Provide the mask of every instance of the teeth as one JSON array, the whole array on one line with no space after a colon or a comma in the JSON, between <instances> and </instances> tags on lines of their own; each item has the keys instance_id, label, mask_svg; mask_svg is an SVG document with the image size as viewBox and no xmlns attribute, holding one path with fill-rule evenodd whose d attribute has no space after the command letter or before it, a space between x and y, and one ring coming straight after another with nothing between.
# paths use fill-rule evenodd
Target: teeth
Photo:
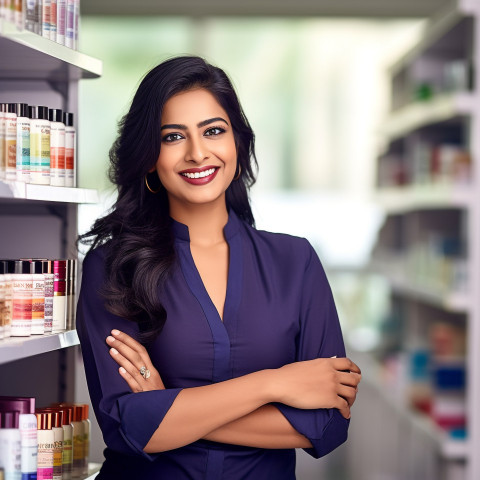
<instances>
[{"instance_id":1,"label":"teeth","mask_svg":"<svg viewBox=\"0 0 480 480\"><path fill-rule=\"evenodd\" d=\"M212 174L215 172L215 168L213 168L200 172L191 173L187 172L181 173L181 175L185 176L185 177L193 179L196 178L203 178Z\"/></svg>"}]
</instances>

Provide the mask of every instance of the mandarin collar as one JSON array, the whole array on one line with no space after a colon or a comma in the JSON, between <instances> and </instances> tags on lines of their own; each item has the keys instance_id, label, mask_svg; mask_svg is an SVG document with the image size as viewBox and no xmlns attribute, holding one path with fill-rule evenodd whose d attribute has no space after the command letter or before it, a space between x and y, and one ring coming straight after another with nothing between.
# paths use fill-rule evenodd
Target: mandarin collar
<instances>
[{"instance_id":1,"label":"mandarin collar","mask_svg":"<svg viewBox=\"0 0 480 480\"><path fill-rule=\"evenodd\" d=\"M239 231L240 220L232 209L230 209L227 222L223 230L225 237L227 241L235 235ZM172 225L172 230L176 241L190 242L189 231L188 226L175 220L171 217Z\"/></svg>"}]
</instances>

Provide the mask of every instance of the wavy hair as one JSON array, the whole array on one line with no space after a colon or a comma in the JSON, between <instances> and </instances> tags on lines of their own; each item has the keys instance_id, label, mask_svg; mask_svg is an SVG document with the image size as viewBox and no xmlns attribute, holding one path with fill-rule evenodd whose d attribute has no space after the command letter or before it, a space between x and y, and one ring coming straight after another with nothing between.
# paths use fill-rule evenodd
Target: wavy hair
<instances>
[{"instance_id":1,"label":"wavy hair","mask_svg":"<svg viewBox=\"0 0 480 480\"><path fill-rule=\"evenodd\" d=\"M119 122L118 135L110 150L109 179L117 186L118 192L117 200L108 214L96 220L91 230L79 237L79 242L90 245L90 250L108 242L106 253L106 277L103 292L106 307L111 313L138 323L144 341L153 340L161 331L167 318L167 313L160 299L159 290L167 279L176 260L167 193L164 187L159 183L159 193L153 194L146 188L145 177L156 164L161 149L161 117L165 103L176 94L196 88L206 89L212 94L227 113L231 121L237 153L237 168L238 180L232 182L226 192L226 204L243 220L253 226L254 219L249 200L249 188L254 184L257 165L254 144L254 134L244 113L231 82L224 71L195 56L183 56L170 59L153 68L142 80L135 94L128 112Z\"/></svg>"}]
</instances>

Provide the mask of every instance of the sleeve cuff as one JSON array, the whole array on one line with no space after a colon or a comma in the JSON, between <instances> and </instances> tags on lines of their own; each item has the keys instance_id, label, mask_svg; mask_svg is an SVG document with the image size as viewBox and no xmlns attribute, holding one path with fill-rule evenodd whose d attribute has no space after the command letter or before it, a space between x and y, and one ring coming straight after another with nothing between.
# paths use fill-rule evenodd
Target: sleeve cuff
<instances>
[{"instance_id":1,"label":"sleeve cuff","mask_svg":"<svg viewBox=\"0 0 480 480\"><path fill-rule=\"evenodd\" d=\"M296 431L305 436L312 443L312 448L303 449L314 458L319 458L327 454L346 441L349 424L349 420L344 418L336 409L328 409L306 410L298 409L282 404L274 404L286 418Z\"/></svg>"}]
</instances>

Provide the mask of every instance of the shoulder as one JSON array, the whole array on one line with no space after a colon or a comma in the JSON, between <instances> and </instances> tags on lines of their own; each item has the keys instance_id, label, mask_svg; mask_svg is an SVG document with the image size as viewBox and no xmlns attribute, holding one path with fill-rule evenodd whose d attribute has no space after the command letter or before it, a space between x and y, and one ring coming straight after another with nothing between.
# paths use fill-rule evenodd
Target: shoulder
<instances>
[{"instance_id":1,"label":"shoulder","mask_svg":"<svg viewBox=\"0 0 480 480\"><path fill-rule=\"evenodd\" d=\"M104 274L105 270L106 259L109 251L109 242L105 243L95 248L88 251L84 258L82 262L82 272L83 276L87 276L98 277L102 278Z\"/></svg>"}]
</instances>

